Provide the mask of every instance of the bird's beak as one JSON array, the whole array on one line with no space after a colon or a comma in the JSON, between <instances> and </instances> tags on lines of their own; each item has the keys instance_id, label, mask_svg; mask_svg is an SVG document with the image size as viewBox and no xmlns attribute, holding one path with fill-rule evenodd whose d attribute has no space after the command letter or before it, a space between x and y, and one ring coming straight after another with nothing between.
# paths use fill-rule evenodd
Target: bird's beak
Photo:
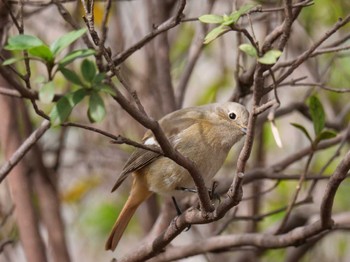
<instances>
[{"instance_id":1,"label":"bird's beak","mask_svg":"<svg viewBox=\"0 0 350 262\"><path fill-rule=\"evenodd\" d=\"M247 134L247 127L241 127L241 131L245 134Z\"/></svg>"}]
</instances>

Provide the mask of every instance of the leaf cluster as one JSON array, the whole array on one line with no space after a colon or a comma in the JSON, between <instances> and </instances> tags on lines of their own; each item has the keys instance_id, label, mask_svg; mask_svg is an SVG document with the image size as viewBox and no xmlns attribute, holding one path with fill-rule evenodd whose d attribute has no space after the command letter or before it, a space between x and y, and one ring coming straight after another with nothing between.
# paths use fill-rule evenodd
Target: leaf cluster
<instances>
[{"instance_id":1,"label":"leaf cluster","mask_svg":"<svg viewBox=\"0 0 350 262\"><path fill-rule=\"evenodd\" d=\"M230 15L222 15L208 14L200 16L199 19L202 23L213 24L220 24L210 31L206 36L204 40L204 44L208 44L220 36L224 34L229 31L231 31L233 27L238 21L242 16L248 14L256 5L252 4L248 4L243 6L238 10L233 11ZM262 64L266 64L270 65L276 63L278 58L281 56L282 52L279 50L270 50L260 57L258 51L253 45L249 44L243 44L238 48L242 51L248 55L256 58L258 62Z\"/></svg>"},{"instance_id":2,"label":"leaf cluster","mask_svg":"<svg viewBox=\"0 0 350 262\"><path fill-rule=\"evenodd\" d=\"M26 59L42 62L46 66L48 74L47 78L38 82L42 85L39 90L39 100L44 103L49 103L53 101L55 94L55 89L54 78L59 71L70 83L78 86L78 89L61 97L54 105L49 115L52 125L58 125L66 121L75 106L81 102L85 97L89 97L88 117L91 122L96 122L100 121L104 118L106 113L104 103L100 93L107 93L111 95L115 95L114 91L107 85L103 83L106 74L97 72L95 63L87 59L83 60L80 66L80 72L81 76L76 72L68 68L71 63L78 59L85 58L96 54L95 50L89 49L81 49L72 51L60 58L61 52L72 44L86 33L86 29L82 29L72 31L60 37L50 45L45 44L43 41L35 36L22 34L9 38L6 49L12 51L25 51L28 55L8 59L3 62L3 65L10 65Z\"/></svg>"},{"instance_id":3,"label":"leaf cluster","mask_svg":"<svg viewBox=\"0 0 350 262\"><path fill-rule=\"evenodd\" d=\"M230 15L222 15L209 14L203 15L198 18L202 23L215 24L220 24L209 32L206 36L204 42L204 44L208 44L220 36L229 31L230 31L232 26L236 24L239 19L244 15L248 13L257 5L252 4L248 4L243 6L238 10L233 11Z\"/></svg>"},{"instance_id":4,"label":"leaf cluster","mask_svg":"<svg viewBox=\"0 0 350 262\"><path fill-rule=\"evenodd\" d=\"M258 62L262 64L271 65L276 63L278 58L282 55L282 52L279 50L273 49L266 52L263 56L259 57L258 52L254 46L250 44L243 44L239 46L239 49L248 55L257 59Z\"/></svg>"}]
</instances>

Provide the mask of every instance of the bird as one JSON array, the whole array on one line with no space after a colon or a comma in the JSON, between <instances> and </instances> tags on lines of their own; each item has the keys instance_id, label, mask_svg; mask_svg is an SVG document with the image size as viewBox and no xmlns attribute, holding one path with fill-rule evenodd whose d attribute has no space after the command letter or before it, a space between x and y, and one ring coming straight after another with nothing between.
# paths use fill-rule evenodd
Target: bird
<instances>
[{"instance_id":1,"label":"bird","mask_svg":"<svg viewBox=\"0 0 350 262\"><path fill-rule=\"evenodd\" d=\"M221 103L213 103L204 105L185 108L169 113L159 120L160 126L171 144L179 153L193 161L198 169L207 185L212 179L223 164L229 152L233 145L243 138L247 131L249 113L245 106L234 102L223 102ZM158 153L141 148L136 148L127 161L112 190L112 192L116 190L129 175L132 174L133 180L129 196L120 213L114 225L107 241L105 245L105 249L114 251L118 244L130 220L138 207L154 193L165 196L176 196L181 191L195 188L193 180L191 176L187 170L170 159ZM149 129L143 137L143 144L151 146L159 146L159 144Z\"/></svg>"}]
</instances>

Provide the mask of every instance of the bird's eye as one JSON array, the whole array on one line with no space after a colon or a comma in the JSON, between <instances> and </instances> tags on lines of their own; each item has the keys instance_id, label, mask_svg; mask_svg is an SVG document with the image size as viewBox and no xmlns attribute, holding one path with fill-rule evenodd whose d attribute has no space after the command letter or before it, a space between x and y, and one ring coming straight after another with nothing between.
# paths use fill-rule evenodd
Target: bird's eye
<instances>
[{"instance_id":1,"label":"bird's eye","mask_svg":"<svg viewBox=\"0 0 350 262\"><path fill-rule=\"evenodd\" d=\"M236 114L232 112L230 113L229 114L229 118L234 120L235 118L236 120Z\"/></svg>"}]
</instances>

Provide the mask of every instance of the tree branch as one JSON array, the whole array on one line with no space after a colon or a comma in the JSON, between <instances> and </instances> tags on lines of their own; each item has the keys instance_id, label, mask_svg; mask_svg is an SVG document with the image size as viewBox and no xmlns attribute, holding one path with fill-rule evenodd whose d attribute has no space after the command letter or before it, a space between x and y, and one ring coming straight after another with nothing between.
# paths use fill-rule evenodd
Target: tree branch
<instances>
[{"instance_id":1,"label":"tree branch","mask_svg":"<svg viewBox=\"0 0 350 262\"><path fill-rule=\"evenodd\" d=\"M4 163L0 169L0 183L3 181L10 172L16 165L26 154L35 144L41 137L50 127L50 122L46 120L44 120L39 128L34 131L22 144L13 154L9 160Z\"/></svg>"}]
</instances>

